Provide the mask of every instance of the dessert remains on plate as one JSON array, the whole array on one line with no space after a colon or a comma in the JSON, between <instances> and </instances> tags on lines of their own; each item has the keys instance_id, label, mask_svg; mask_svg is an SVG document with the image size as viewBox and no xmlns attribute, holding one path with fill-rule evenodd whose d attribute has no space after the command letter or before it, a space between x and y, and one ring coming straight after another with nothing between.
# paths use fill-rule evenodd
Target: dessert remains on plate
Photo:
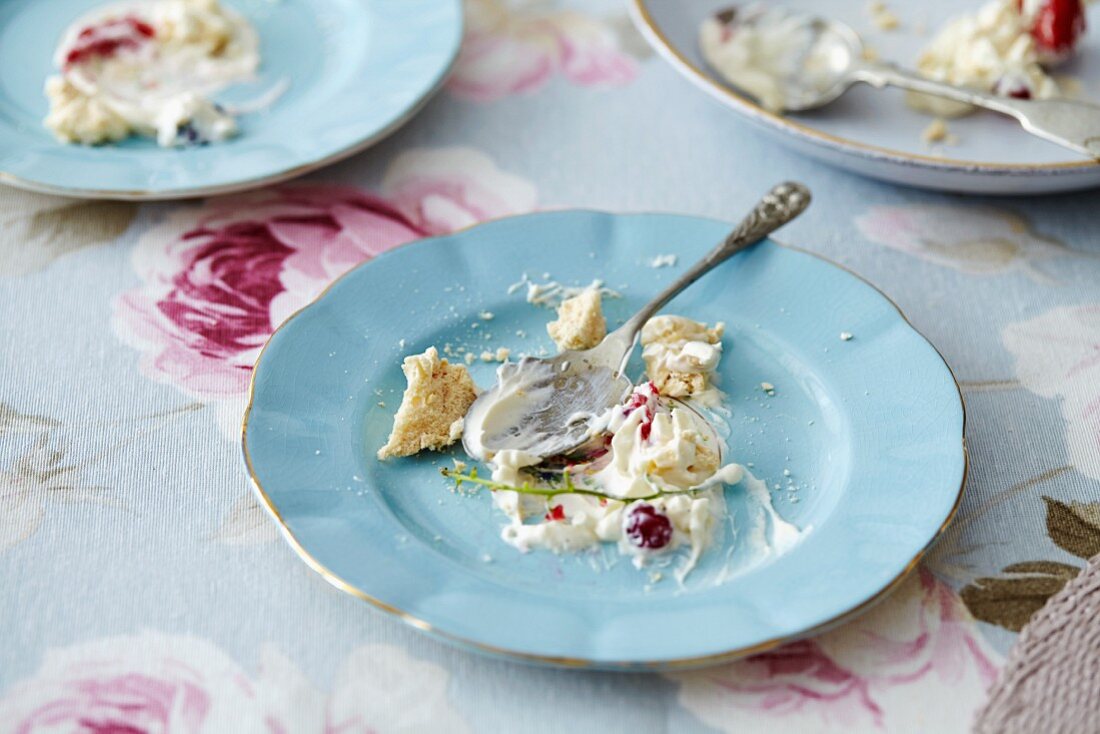
<instances>
[{"instance_id":1,"label":"dessert remains on plate","mask_svg":"<svg viewBox=\"0 0 1100 734\"><path fill-rule=\"evenodd\" d=\"M209 96L234 83L252 79L260 63L257 33L243 17L213 0L149 0L114 3L94 10L77 19L64 33L53 57L59 72L48 78L44 87L51 108L43 123L63 142L92 145L121 140L133 135L154 137L160 146L185 146L224 140L238 132L234 112L210 100Z\"/></svg>"},{"instance_id":2,"label":"dessert remains on plate","mask_svg":"<svg viewBox=\"0 0 1100 734\"><path fill-rule=\"evenodd\" d=\"M747 480L747 491L757 496L770 520L774 544L784 544L800 532L774 514L766 489L735 463L723 464L723 442L713 423L721 420L708 409L721 408L722 394L714 384L714 373L722 354L723 323L708 325L680 316L663 315L652 318L641 331L646 374L623 402L590 422L593 449L580 459L543 458L508 449L486 457L492 475L484 478L461 462L442 472L462 485L489 487L495 504L507 517L501 538L522 552L541 547L561 554L612 545L640 567L650 563L666 565L680 558L674 574L681 581L695 566L726 514L723 486ZM479 392L464 365L448 363L433 346L423 354L406 357L402 366L408 383L388 441L377 453L379 459L437 450L460 440L464 427L462 420ZM607 333L598 282L557 305L557 317L546 328L560 349L585 349L597 346ZM507 362L498 369L502 379L516 364Z\"/></svg>"},{"instance_id":3,"label":"dessert remains on plate","mask_svg":"<svg viewBox=\"0 0 1100 734\"><path fill-rule=\"evenodd\" d=\"M978 9L949 20L925 48L917 62L917 71L927 78L959 86L971 87L1006 97L1044 99L1067 95L1068 85L1059 85L1050 71L1071 56L1086 27L1083 0L989 0ZM814 44L812 16L761 3L750 3L732 11L720 12L701 21L698 44L707 63L732 84L756 97L762 106L773 111L783 110L786 80L798 75L800 84L824 92L833 82L826 44ZM912 108L940 117L957 117L973 111L972 105L910 91L905 98ZM901 24L880 2L869 4L878 27L893 30Z\"/></svg>"},{"instance_id":4,"label":"dessert remains on plate","mask_svg":"<svg viewBox=\"0 0 1100 734\"><path fill-rule=\"evenodd\" d=\"M917 68L922 75L935 80L989 91L1002 96L1026 99L1047 99L1066 95L1048 71L1070 57L1085 29L1085 14L1081 0L990 0L976 12L962 15L951 20L937 33L918 59ZM917 93L908 93L908 104L919 110L942 117L960 116L973 111L972 105Z\"/></svg>"}]
</instances>

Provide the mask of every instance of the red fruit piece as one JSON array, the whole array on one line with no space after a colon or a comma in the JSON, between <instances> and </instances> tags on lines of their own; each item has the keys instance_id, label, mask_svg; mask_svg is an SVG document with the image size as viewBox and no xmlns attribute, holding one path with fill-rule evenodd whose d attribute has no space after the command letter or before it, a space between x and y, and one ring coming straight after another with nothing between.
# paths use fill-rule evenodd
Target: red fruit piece
<instances>
[{"instance_id":1,"label":"red fruit piece","mask_svg":"<svg viewBox=\"0 0 1100 734\"><path fill-rule=\"evenodd\" d=\"M557 505L550 509L550 510L545 516L545 520L556 521L565 521L565 515L563 506Z\"/></svg>"},{"instance_id":2,"label":"red fruit piece","mask_svg":"<svg viewBox=\"0 0 1100 734\"><path fill-rule=\"evenodd\" d=\"M631 394L623 408L623 415L629 415L636 410L643 408L644 412L640 427L640 435L643 440L648 440L650 436L654 414L650 404L658 393L655 384L651 381L642 387L649 389L639 389Z\"/></svg>"},{"instance_id":3,"label":"red fruit piece","mask_svg":"<svg viewBox=\"0 0 1100 734\"><path fill-rule=\"evenodd\" d=\"M1033 95L1027 78L1019 75L1012 75L1010 74L1000 79L994 87L994 93L1003 96L1020 99L1030 99Z\"/></svg>"},{"instance_id":4,"label":"red fruit piece","mask_svg":"<svg viewBox=\"0 0 1100 734\"><path fill-rule=\"evenodd\" d=\"M109 58L122 49L134 49L155 36L155 29L147 23L133 16L127 16L122 18L112 18L98 25L84 28L78 35L77 41L66 56L65 67L85 62L93 58Z\"/></svg>"},{"instance_id":5,"label":"red fruit piece","mask_svg":"<svg viewBox=\"0 0 1100 734\"><path fill-rule=\"evenodd\" d=\"M1059 63L1072 55L1076 44L1086 31L1085 9L1082 0L1039 0L1033 3L1026 0L1018 0L1018 7L1025 16L1024 21L1028 24L1042 63L1047 64Z\"/></svg>"},{"instance_id":6,"label":"red fruit piece","mask_svg":"<svg viewBox=\"0 0 1100 734\"><path fill-rule=\"evenodd\" d=\"M637 547L655 550L665 547L671 541L673 533L672 524L668 517L660 513L654 506L647 504L639 504L632 509L627 517L624 530L629 541Z\"/></svg>"}]
</instances>

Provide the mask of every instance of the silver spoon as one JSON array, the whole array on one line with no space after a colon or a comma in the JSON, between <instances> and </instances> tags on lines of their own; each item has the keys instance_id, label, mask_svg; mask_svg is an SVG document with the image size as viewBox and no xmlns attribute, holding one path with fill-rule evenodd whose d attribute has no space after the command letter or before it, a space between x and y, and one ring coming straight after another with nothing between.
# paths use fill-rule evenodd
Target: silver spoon
<instances>
[{"instance_id":1,"label":"silver spoon","mask_svg":"<svg viewBox=\"0 0 1100 734\"><path fill-rule=\"evenodd\" d=\"M1034 100L999 96L986 91L953 85L928 79L890 63L864 60L862 42L857 33L845 24L829 19L783 11L770 6L766 11L750 6L746 8L731 7L714 14L715 19L735 32L738 27L757 28L774 20L768 13L785 12L786 18L801 18L809 32L808 41L795 60L793 73L774 76L778 100L771 100L778 111L800 111L818 108L835 100L855 83L862 82L877 88L894 86L984 108L1016 118L1025 130L1037 136L1089 156L1100 158L1100 106L1085 102L1059 99ZM713 69L722 79L734 86L738 83L718 69Z\"/></svg>"},{"instance_id":2,"label":"silver spoon","mask_svg":"<svg viewBox=\"0 0 1100 734\"><path fill-rule=\"evenodd\" d=\"M497 385L478 396L466 414L463 444L467 453L478 459L488 459L505 450L515 450L541 458L574 454L589 442L591 421L622 401L633 386L623 373L644 324L662 307L699 278L735 254L751 246L804 211L811 199L809 190L801 184L787 182L774 187L720 244L592 350L568 350L546 360L526 357L515 363L507 363L499 369Z\"/></svg>"}]
</instances>

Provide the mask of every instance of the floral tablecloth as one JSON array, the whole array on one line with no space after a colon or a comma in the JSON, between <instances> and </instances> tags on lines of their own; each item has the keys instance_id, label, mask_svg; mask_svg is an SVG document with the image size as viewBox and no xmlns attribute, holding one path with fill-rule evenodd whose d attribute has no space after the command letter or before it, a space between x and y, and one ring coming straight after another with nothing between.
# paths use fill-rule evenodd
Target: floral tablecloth
<instances>
[{"instance_id":1,"label":"floral tablecloth","mask_svg":"<svg viewBox=\"0 0 1100 734\"><path fill-rule=\"evenodd\" d=\"M783 151L692 88L646 49L617 1L584 3L584 12L547 3L469 2L467 44L447 88L409 125L370 151L290 185L225 198L170 204L89 203L0 190L0 732L212 732L965 731L995 680L1018 629L1100 549L1100 300L1094 193L1019 200L961 198L898 188L848 175ZM815 190L815 204L783 237L844 264L883 288L946 356L966 393L971 469L961 513L920 569L889 599L846 627L723 667L668 675L611 674L529 668L454 650L333 589L298 560L253 499L239 456L238 430L251 364L271 330L336 276L393 245L498 216L553 207L674 211L735 219L770 185L784 178L804 181Z\"/></svg>"}]
</instances>

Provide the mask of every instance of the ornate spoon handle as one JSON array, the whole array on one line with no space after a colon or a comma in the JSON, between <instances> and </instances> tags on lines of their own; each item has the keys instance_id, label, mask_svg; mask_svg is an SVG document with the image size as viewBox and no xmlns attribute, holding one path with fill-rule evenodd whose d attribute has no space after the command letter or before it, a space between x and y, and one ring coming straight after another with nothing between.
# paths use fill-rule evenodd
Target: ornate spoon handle
<instances>
[{"instance_id":1,"label":"ornate spoon handle","mask_svg":"<svg viewBox=\"0 0 1100 734\"><path fill-rule=\"evenodd\" d=\"M729 234L725 239L703 258L640 310L611 335L607 336L608 341L614 340L622 345L625 362L633 348L637 336L645 322L672 299L708 272L735 254L755 244L766 236L802 213L812 200L809 189L800 183L786 182L776 186L762 198L752 210Z\"/></svg>"}]
</instances>

